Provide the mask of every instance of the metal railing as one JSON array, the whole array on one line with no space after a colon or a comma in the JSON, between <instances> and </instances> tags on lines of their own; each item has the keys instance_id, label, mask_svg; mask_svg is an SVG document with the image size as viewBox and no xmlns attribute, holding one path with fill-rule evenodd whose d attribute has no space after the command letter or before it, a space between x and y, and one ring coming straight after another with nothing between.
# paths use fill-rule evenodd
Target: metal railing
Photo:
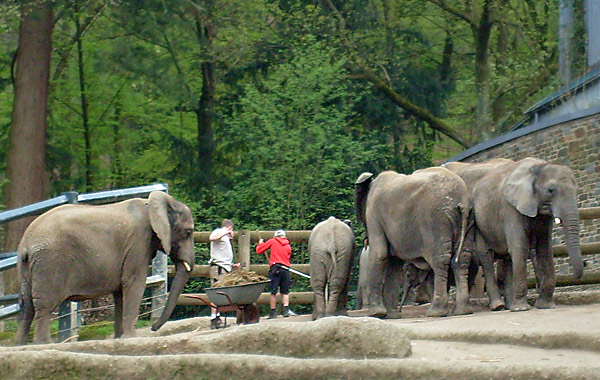
<instances>
[{"instance_id":1,"label":"metal railing","mask_svg":"<svg viewBox=\"0 0 600 380\"><path fill-rule=\"evenodd\" d=\"M55 207L66 204L106 204L137 197L146 197L153 191L161 191L168 192L167 184L158 184L83 194L75 192L67 192L57 197L18 208L0 212L0 225L20 218L39 215ZM153 299L158 299L158 309L165 303L167 291L166 276L166 259L158 254L160 264L156 267L156 272L147 279L147 286L152 286L156 290ZM74 303L65 301L59 308L59 321L61 333L58 339L62 341L71 338L72 333L78 327L70 327L80 318L65 318L77 313L79 307ZM19 312L18 294L0 295L0 304L7 306L0 308L0 320L13 316ZM17 261L17 252L0 253L0 272L16 267Z\"/></svg>"}]
</instances>

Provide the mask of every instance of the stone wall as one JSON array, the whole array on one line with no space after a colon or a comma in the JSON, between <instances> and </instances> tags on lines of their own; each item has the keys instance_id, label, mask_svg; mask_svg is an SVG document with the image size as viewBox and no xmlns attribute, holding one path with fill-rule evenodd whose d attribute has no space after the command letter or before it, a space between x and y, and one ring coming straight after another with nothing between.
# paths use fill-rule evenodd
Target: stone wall
<instances>
[{"instance_id":1,"label":"stone wall","mask_svg":"<svg viewBox=\"0 0 600 380\"><path fill-rule=\"evenodd\" d=\"M585 118L574 120L546 128L504 143L478 153L463 160L467 162L478 162L493 158L506 158L517 160L527 157L536 157L552 163L562 164L571 168L574 172L578 182L578 204L579 208L600 206L600 113ZM600 219L581 221L581 243L595 242L600 241ZM585 271L600 271L600 255L585 256L588 266ZM565 258L558 258L557 263L557 273L562 275L570 272ZM553 238L553 245L564 244L562 233L555 227Z\"/></svg>"}]
</instances>

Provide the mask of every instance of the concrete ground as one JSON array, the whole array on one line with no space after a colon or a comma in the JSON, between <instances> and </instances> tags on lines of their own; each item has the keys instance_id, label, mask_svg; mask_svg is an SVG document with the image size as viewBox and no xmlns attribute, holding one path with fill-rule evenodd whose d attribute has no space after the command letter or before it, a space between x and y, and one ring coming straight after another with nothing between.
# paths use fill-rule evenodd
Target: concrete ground
<instances>
[{"instance_id":1,"label":"concrete ground","mask_svg":"<svg viewBox=\"0 0 600 380\"><path fill-rule=\"evenodd\" d=\"M596 379L600 376L600 292L579 292L572 305L559 304L555 309L513 313L509 311L491 312L480 306L472 315L429 318L424 316L427 306L404 307L402 319L384 321L364 317L365 311L350 311L350 317L332 317L312 323L310 314L272 320L261 318L259 324L236 326L234 317L227 318L233 326L220 330L210 331L208 318L196 318L170 322L157 332L141 330L138 338L7 348L0 348L0 371L6 379L65 378L125 378L129 380L155 378L190 379L395 379ZM399 337L409 339L410 353L407 357L394 354ZM339 354L331 356L326 350L312 350L316 344L329 345ZM356 358L363 348L365 358Z\"/></svg>"}]
</instances>

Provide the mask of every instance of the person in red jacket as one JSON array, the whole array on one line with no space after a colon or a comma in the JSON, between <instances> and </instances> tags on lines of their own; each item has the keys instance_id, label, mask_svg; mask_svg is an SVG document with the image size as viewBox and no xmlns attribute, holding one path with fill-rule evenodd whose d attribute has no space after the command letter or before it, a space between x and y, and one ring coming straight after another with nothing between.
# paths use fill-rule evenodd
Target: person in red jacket
<instances>
[{"instance_id":1,"label":"person in red jacket","mask_svg":"<svg viewBox=\"0 0 600 380\"><path fill-rule=\"evenodd\" d=\"M277 230L272 239L265 241L261 238L256 247L257 254L263 254L270 249L269 266L270 264L269 277L271 281L270 286L271 291L270 302L271 313L269 319L277 318L276 309L276 295L279 288L283 302L283 317L288 317L292 314L289 309L289 292L291 284L291 277L288 268L290 267L291 247L284 230Z\"/></svg>"}]
</instances>

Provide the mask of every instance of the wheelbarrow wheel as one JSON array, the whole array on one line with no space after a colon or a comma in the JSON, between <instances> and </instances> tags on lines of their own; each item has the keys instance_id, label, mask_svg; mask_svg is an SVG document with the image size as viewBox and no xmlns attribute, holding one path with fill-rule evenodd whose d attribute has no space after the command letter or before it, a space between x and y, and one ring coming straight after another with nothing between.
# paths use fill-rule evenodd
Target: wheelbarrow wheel
<instances>
[{"instance_id":1,"label":"wheelbarrow wheel","mask_svg":"<svg viewBox=\"0 0 600 380\"><path fill-rule=\"evenodd\" d=\"M236 313L236 320L237 324L249 324L258 323L260 319L260 313L258 307L254 304L250 304L239 308Z\"/></svg>"}]
</instances>

